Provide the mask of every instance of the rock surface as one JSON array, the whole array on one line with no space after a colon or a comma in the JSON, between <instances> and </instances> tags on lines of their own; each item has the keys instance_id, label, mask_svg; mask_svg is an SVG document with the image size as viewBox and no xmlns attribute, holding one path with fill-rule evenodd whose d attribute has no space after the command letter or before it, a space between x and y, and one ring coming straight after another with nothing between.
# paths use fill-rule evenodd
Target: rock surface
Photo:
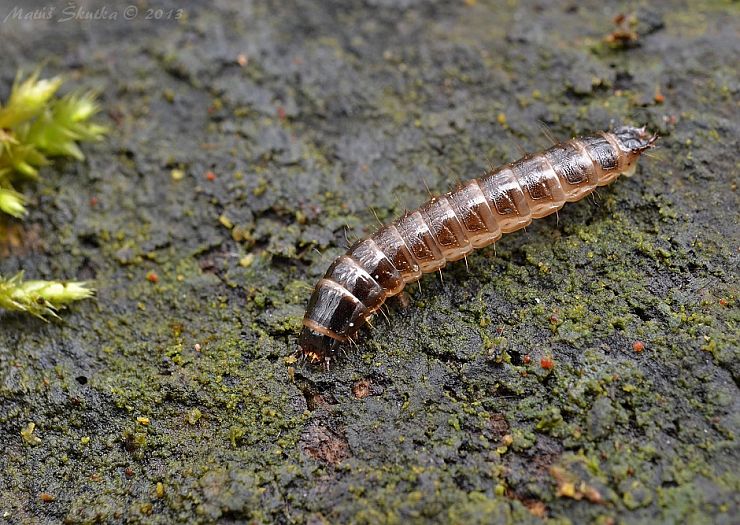
<instances>
[{"instance_id":1,"label":"rock surface","mask_svg":"<svg viewBox=\"0 0 740 525\"><path fill-rule=\"evenodd\" d=\"M0 273L24 270L30 278L93 279L98 298L72 306L58 323L18 315L0 315L0 521L11 523L342 523L729 523L738 516L738 237L738 4L727 1L667 2L627 12L635 3L398 0L249 2L221 0L206 8L195 2L136 2L137 12L94 1L26 18L13 2L0 1L2 48L0 96L6 97L18 67L68 75L67 87L98 88L111 136L85 148L85 163L56 162L23 191L33 199L28 220L0 224ZM391 306L389 316L327 373L288 362L311 288L335 255L376 226L426 199L425 183L435 192L548 144L539 122L560 139L620 123L645 124L661 133L660 149L630 177L468 258L410 290L411 307Z\"/></svg>"}]
</instances>

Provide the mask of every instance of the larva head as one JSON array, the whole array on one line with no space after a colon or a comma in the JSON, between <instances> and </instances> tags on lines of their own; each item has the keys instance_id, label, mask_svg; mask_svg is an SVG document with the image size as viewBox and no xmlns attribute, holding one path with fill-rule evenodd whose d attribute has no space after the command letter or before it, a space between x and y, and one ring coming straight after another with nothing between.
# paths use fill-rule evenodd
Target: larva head
<instances>
[{"instance_id":1,"label":"larva head","mask_svg":"<svg viewBox=\"0 0 740 525\"><path fill-rule=\"evenodd\" d=\"M623 174L630 176L635 172L637 160L644 151L653 147L658 138L658 135L647 132L644 126L639 128L628 126L622 126L611 133L617 140L622 156L622 160L620 164L620 168Z\"/></svg>"},{"instance_id":2,"label":"larva head","mask_svg":"<svg viewBox=\"0 0 740 525\"><path fill-rule=\"evenodd\" d=\"M299 350L299 354L311 364L328 364L333 357L340 343L339 341L327 335L322 334L305 326L304 326L301 332L298 340Z\"/></svg>"}]
</instances>

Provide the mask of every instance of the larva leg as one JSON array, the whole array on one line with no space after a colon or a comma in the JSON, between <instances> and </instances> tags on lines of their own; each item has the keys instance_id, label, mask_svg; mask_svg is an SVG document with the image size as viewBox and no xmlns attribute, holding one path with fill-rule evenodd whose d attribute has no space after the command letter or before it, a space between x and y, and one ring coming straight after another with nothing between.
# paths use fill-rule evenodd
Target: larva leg
<instances>
[{"instance_id":1,"label":"larva leg","mask_svg":"<svg viewBox=\"0 0 740 525\"><path fill-rule=\"evenodd\" d=\"M405 292L406 291L402 292L396 296L397 300L397 301L402 308L405 309L409 307L411 302L410 296Z\"/></svg>"}]
</instances>

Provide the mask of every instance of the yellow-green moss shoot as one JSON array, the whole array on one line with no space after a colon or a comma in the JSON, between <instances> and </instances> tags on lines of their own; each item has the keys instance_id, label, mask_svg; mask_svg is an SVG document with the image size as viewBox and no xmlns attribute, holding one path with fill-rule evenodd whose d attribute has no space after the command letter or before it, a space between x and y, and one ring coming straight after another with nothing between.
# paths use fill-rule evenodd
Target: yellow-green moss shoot
<instances>
[{"instance_id":1,"label":"yellow-green moss shoot","mask_svg":"<svg viewBox=\"0 0 740 525\"><path fill-rule=\"evenodd\" d=\"M69 303L90 297L94 294L94 290L90 289L86 282L66 282L33 280L23 281L23 271L10 278L4 278L0 275L0 307L7 310L25 312L44 319L48 316L57 317L57 311Z\"/></svg>"},{"instance_id":2,"label":"yellow-green moss shoot","mask_svg":"<svg viewBox=\"0 0 740 525\"><path fill-rule=\"evenodd\" d=\"M0 102L0 211L21 219L26 213L25 200L15 187L24 178L36 178L40 167L47 164L49 156L67 156L83 161L84 156L77 142L100 140L106 131L105 127L87 121L100 110L92 92L73 92L62 97L53 97L63 82L60 76L49 79L39 79L37 71L24 80L20 74L16 78L7 101L4 105Z\"/></svg>"}]
</instances>

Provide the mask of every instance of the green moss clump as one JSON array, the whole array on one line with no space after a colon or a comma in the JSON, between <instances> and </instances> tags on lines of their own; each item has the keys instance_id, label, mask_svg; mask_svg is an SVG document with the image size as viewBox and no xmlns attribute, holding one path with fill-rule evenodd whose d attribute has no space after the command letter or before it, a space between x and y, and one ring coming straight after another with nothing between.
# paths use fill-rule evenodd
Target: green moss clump
<instances>
[{"instance_id":1,"label":"green moss clump","mask_svg":"<svg viewBox=\"0 0 740 525\"><path fill-rule=\"evenodd\" d=\"M66 282L34 280L23 281L23 271L10 278L4 278L0 275L0 308L17 311L27 312L42 319L46 316L58 317L56 312L67 304L71 302L91 297L94 292L85 282Z\"/></svg>"},{"instance_id":2,"label":"green moss clump","mask_svg":"<svg viewBox=\"0 0 740 525\"><path fill-rule=\"evenodd\" d=\"M0 104L0 211L21 219L26 213L26 200L14 187L25 178L37 178L38 168L48 163L48 156L66 156L81 160L85 157L76 142L100 140L107 128L87 121L100 110L92 93L73 92L61 98L52 98L63 82L61 77L39 80L37 71L21 82L21 74L17 77L8 100L4 106Z\"/></svg>"}]
</instances>

